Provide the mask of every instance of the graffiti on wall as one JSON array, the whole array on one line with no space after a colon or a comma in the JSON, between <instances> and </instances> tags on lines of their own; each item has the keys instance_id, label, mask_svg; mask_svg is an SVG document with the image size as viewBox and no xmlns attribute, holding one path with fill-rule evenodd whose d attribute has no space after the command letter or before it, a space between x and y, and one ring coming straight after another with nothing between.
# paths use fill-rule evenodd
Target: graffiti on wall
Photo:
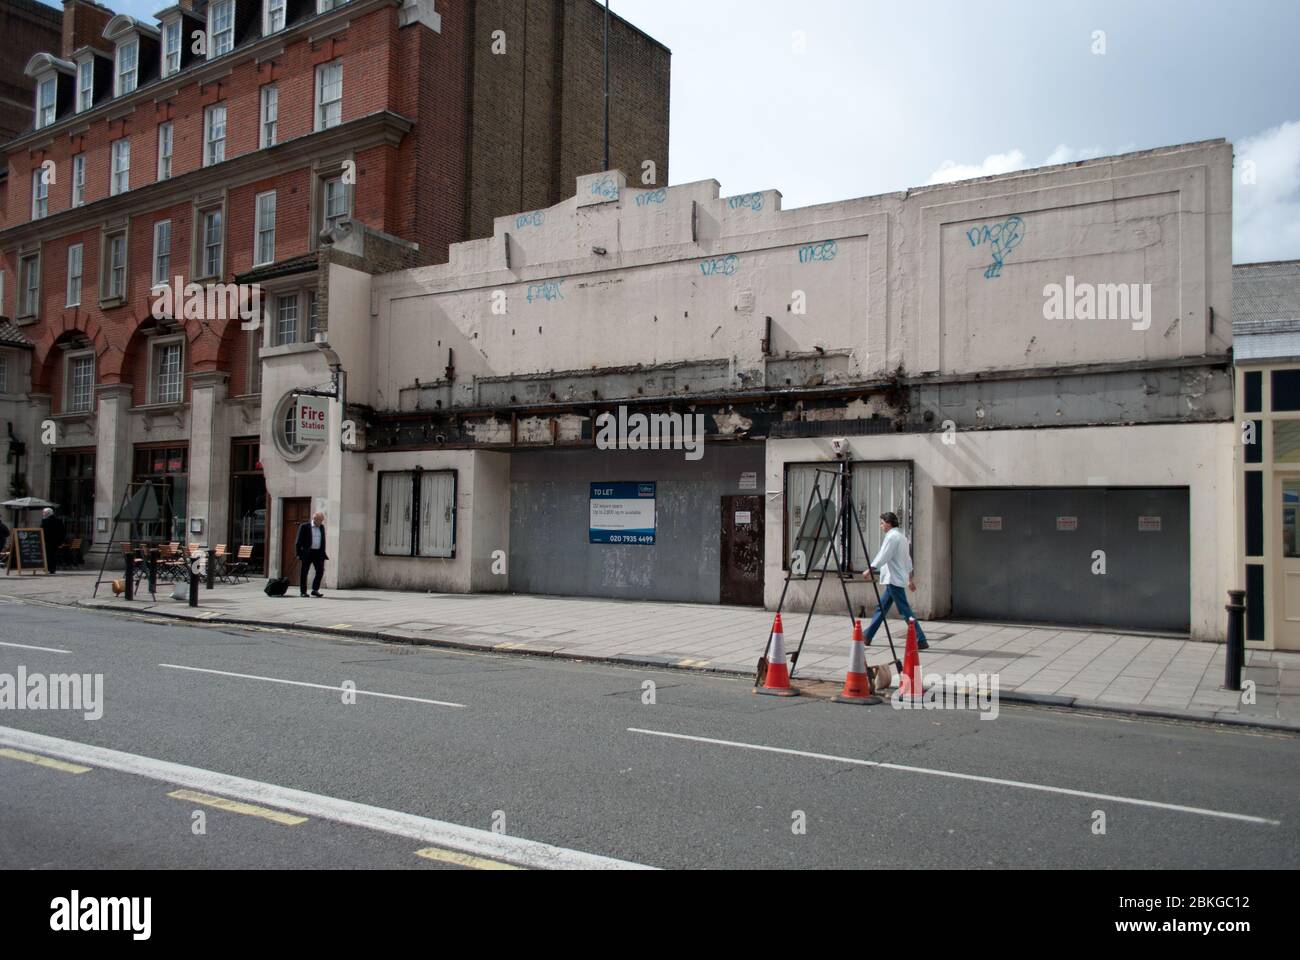
<instances>
[{"instance_id":1,"label":"graffiti on wall","mask_svg":"<svg viewBox=\"0 0 1300 960\"><path fill-rule=\"evenodd\" d=\"M606 175L592 182L591 187L591 194L606 199L617 199L619 196L619 190L618 185L613 177Z\"/></svg>"},{"instance_id":2,"label":"graffiti on wall","mask_svg":"<svg viewBox=\"0 0 1300 960\"><path fill-rule=\"evenodd\" d=\"M729 276L734 274L737 270L739 262L738 258L735 254L704 261L700 265L703 276Z\"/></svg>"},{"instance_id":3,"label":"graffiti on wall","mask_svg":"<svg viewBox=\"0 0 1300 960\"><path fill-rule=\"evenodd\" d=\"M667 193L666 188L661 188L657 190L639 194L636 197L636 206L643 207L652 204L662 204L665 202Z\"/></svg>"},{"instance_id":4,"label":"graffiti on wall","mask_svg":"<svg viewBox=\"0 0 1300 960\"><path fill-rule=\"evenodd\" d=\"M966 235L972 247L988 244L993 260L984 272L984 278L989 279L999 277L1006 256L1023 241L1024 233L1024 222L1019 216L1013 216L1000 223L971 228Z\"/></svg>"},{"instance_id":5,"label":"graffiti on wall","mask_svg":"<svg viewBox=\"0 0 1300 960\"><path fill-rule=\"evenodd\" d=\"M516 229L521 230L529 226L542 226L545 221L545 211L533 211L533 212L520 215L516 217Z\"/></svg>"},{"instance_id":6,"label":"graffiti on wall","mask_svg":"<svg viewBox=\"0 0 1300 960\"><path fill-rule=\"evenodd\" d=\"M728 199L728 205L731 210L745 208L757 212L762 210L764 203L762 193L752 193L733 197Z\"/></svg>"},{"instance_id":7,"label":"graffiti on wall","mask_svg":"<svg viewBox=\"0 0 1300 960\"><path fill-rule=\"evenodd\" d=\"M563 281L556 280L537 284L529 284L527 291L526 300L530 303L541 300L550 301L564 299L561 287Z\"/></svg>"},{"instance_id":8,"label":"graffiti on wall","mask_svg":"<svg viewBox=\"0 0 1300 960\"><path fill-rule=\"evenodd\" d=\"M820 261L825 262L834 260L837 255L837 247L834 239L818 244L805 245L798 250L799 263L804 264Z\"/></svg>"}]
</instances>

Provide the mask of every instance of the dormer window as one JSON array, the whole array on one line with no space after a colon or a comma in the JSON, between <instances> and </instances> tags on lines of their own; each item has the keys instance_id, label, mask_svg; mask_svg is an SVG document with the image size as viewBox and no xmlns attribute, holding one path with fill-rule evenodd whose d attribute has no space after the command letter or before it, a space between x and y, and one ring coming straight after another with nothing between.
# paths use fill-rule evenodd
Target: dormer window
<instances>
[{"instance_id":1,"label":"dormer window","mask_svg":"<svg viewBox=\"0 0 1300 960\"><path fill-rule=\"evenodd\" d=\"M139 40L131 39L119 44L116 51L115 96L123 96L132 92L136 89L138 77L138 62Z\"/></svg>"},{"instance_id":2,"label":"dormer window","mask_svg":"<svg viewBox=\"0 0 1300 960\"><path fill-rule=\"evenodd\" d=\"M264 0L264 19L263 32L265 36L278 32L284 28L285 20L286 0Z\"/></svg>"},{"instance_id":3,"label":"dormer window","mask_svg":"<svg viewBox=\"0 0 1300 960\"><path fill-rule=\"evenodd\" d=\"M208 7L208 59L223 55L234 48L234 0L216 0Z\"/></svg>"},{"instance_id":4,"label":"dormer window","mask_svg":"<svg viewBox=\"0 0 1300 960\"><path fill-rule=\"evenodd\" d=\"M35 125L37 129L53 124L56 120L57 78L52 74L37 82L36 121Z\"/></svg>"},{"instance_id":5,"label":"dormer window","mask_svg":"<svg viewBox=\"0 0 1300 960\"><path fill-rule=\"evenodd\" d=\"M166 77L178 72L181 67L181 48L182 22L179 16L165 22L162 27L162 53L161 76Z\"/></svg>"},{"instance_id":6,"label":"dormer window","mask_svg":"<svg viewBox=\"0 0 1300 960\"><path fill-rule=\"evenodd\" d=\"M32 80L34 91L34 127L38 130L53 124L58 120L59 74L72 78L76 69L73 63L65 61L47 53L37 53L29 59L24 69L24 75Z\"/></svg>"},{"instance_id":7,"label":"dormer window","mask_svg":"<svg viewBox=\"0 0 1300 960\"><path fill-rule=\"evenodd\" d=\"M94 84L94 57L92 55L78 62L77 67L77 79L76 112L82 112L89 109L93 106Z\"/></svg>"}]
</instances>

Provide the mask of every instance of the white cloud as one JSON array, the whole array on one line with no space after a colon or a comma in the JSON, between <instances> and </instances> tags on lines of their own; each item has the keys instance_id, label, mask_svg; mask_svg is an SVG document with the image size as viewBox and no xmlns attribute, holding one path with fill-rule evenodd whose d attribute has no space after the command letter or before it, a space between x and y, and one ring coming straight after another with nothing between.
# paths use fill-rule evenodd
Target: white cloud
<instances>
[{"instance_id":1,"label":"white cloud","mask_svg":"<svg viewBox=\"0 0 1300 960\"><path fill-rule=\"evenodd\" d=\"M1233 206L1234 212L1233 260L1234 264L1300 258L1300 121L1291 121L1244 140L1236 145Z\"/></svg>"},{"instance_id":2,"label":"white cloud","mask_svg":"<svg viewBox=\"0 0 1300 960\"><path fill-rule=\"evenodd\" d=\"M930 177L928 184L938 184L1002 174L1028 167L1026 155L1019 149L1014 149L1006 153L989 155L980 165L958 164L951 160L946 161Z\"/></svg>"},{"instance_id":3,"label":"white cloud","mask_svg":"<svg viewBox=\"0 0 1300 960\"><path fill-rule=\"evenodd\" d=\"M1072 148L1065 144L1059 144L1048 156L1043 165L1052 165L1069 163L1092 159L1105 155L1106 151L1102 147Z\"/></svg>"}]
</instances>

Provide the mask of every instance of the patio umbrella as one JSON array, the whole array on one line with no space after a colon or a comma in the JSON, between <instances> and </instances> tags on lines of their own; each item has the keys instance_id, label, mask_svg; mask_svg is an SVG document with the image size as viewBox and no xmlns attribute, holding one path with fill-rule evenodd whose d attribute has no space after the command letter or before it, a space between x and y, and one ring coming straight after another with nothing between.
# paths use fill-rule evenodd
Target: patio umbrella
<instances>
[{"instance_id":1,"label":"patio umbrella","mask_svg":"<svg viewBox=\"0 0 1300 960\"><path fill-rule=\"evenodd\" d=\"M39 498L30 496L3 502L0 506L16 510L22 510L46 508L56 508L58 504Z\"/></svg>"}]
</instances>

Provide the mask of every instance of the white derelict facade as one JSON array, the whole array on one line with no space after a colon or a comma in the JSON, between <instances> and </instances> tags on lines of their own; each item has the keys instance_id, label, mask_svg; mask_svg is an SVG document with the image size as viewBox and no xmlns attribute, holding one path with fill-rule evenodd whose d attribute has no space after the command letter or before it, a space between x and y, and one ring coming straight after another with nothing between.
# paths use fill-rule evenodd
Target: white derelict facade
<instances>
[{"instance_id":1,"label":"white derelict facade","mask_svg":"<svg viewBox=\"0 0 1300 960\"><path fill-rule=\"evenodd\" d=\"M636 186L616 171L578 179L575 196L551 208L496 220L493 237L452 246L448 264L375 275L334 262L328 274L328 328L311 344L265 362L263 392L278 413L264 426L263 457L271 506L271 566L307 507L324 509L333 528L327 584L457 592L504 591L776 606L819 488L832 509L852 501L870 551L879 540L878 513L895 510L914 546L921 617L965 616L1223 636L1226 593L1236 573L1232 367L1231 145L1216 140L789 211L773 190L723 197L715 180L660 188ZM329 394L328 441L304 445L284 433L296 390ZM862 570L864 549L847 527L835 535L847 567ZM808 608L817 577L790 584L786 607ZM839 582L824 583L817 608L844 609ZM871 603L869 584L846 584L855 609ZM684 431L703 424L702 455L694 457Z\"/></svg>"}]
</instances>

